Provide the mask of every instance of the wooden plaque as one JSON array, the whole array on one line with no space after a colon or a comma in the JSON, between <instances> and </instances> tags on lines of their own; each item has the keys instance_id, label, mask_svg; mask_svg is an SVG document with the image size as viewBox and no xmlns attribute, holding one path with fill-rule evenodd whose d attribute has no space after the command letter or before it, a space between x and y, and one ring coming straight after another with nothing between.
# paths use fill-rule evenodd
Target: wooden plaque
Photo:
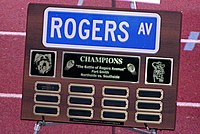
<instances>
[{"instance_id":1,"label":"wooden plaque","mask_svg":"<svg viewBox=\"0 0 200 134\"><path fill-rule=\"evenodd\" d=\"M23 94L21 119L26 120L42 120L55 122L78 123L100 125L106 125L126 127L143 127L146 123L150 128L175 130L176 114L176 103L178 83L179 60L181 20L181 12L152 11L135 10L113 9L100 9L60 6L62 5L29 4L28 11L24 68ZM135 35L131 33L132 24L129 23L132 17L141 19L140 24L136 30L139 37L136 39ZM154 22L150 23L145 23L150 19L157 18L157 27L153 26ZM155 44L155 47L148 48L148 44ZM123 15L130 17L127 20L123 19ZM150 37L152 29L156 34ZM130 40L130 47L125 42ZM127 46L126 48L121 48L121 44ZM101 30L103 26L107 30ZM95 47L91 45L96 42ZM113 15L113 19L108 15ZM105 17L105 21L100 19ZM55 15L54 12L60 12ZM59 15L65 16L59 18ZM74 13L78 12L78 16ZM80 20L72 18L80 18ZM137 46L137 44L145 46ZM56 41L53 37L56 36ZM145 39L150 38L150 41Z\"/></svg>"}]
</instances>

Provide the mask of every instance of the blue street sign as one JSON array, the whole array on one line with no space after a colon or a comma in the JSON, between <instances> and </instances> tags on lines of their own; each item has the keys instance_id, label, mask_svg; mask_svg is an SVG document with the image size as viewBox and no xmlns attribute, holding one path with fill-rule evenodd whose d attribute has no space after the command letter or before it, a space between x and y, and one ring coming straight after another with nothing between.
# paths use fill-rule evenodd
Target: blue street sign
<instances>
[{"instance_id":1,"label":"blue street sign","mask_svg":"<svg viewBox=\"0 0 200 134\"><path fill-rule=\"evenodd\" d=\"M43 35L43 42L44 46L48 47L61 48L78 49L93 50L108 51L127 52L150 53L155 53L159 50L160 36L160 27L161 21L160 17L157 13L135 12L120 11L100 10L85 9L65 8L56 8L50 7L45 10L44 14Z\"/></svg>"}]
</instances>

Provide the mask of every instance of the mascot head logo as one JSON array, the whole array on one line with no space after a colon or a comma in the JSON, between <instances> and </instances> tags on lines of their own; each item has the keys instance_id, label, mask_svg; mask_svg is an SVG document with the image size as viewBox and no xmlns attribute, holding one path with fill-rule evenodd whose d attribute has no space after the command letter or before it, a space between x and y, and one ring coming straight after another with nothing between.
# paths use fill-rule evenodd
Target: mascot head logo
<instances>
[{"instance_id":1,"label":"mascot head logo","mask_svg":"<svg viewBox=\"0 0 200 134\"><path fill-rule=\"evenodd\" d=\"M41 74L45 74L49 72L52 68L52 65L51 54L38 54L38 52L35 56L34 61L35 67L36 65L36 70L38 70L38 73Z\"/></svg>"}]
</instances>

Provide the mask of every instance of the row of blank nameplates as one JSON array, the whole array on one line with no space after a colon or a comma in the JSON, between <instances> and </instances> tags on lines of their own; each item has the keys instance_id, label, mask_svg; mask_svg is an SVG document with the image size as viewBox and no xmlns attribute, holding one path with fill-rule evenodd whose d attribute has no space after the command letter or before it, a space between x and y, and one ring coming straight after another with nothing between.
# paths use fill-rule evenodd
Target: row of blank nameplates
<instances>
[{"instance_id":1,"label":"row of blank nameplates","mask_svg":"<svg viewBox=\"0 0 200 134\"><path fill-rule=\"evenodd\" d=\"M129 102L128 97L130 98L129 93L129 89L125 87L119 87L105 86L102 88L101 111L101 120L116 121L125 122L128 117L128 112L127 110L129 106ZM94 115L94 110L95 100L94 96L95 92L95 88L93 85L75 84L70 84L68 87L68 92L69 94L66 101L68 106L66 115L70 118L85 119L93 119ZM163 98L163 91L160 89L150 89L138 88L136 94L137 101L135 103L135 107L136 111L135 116L135 121L141 123L153 123L160 124L162 121L162 114L161 114L163 106L161 101ZM36 92L34 96L34 100L35 104L32 112L36 115L45 116L58 116L60 113L60 108L59 106L61 98L59 94L61 90L61 83L37 82L35 84L35 90Z\"/></svg>"}]
</instances>

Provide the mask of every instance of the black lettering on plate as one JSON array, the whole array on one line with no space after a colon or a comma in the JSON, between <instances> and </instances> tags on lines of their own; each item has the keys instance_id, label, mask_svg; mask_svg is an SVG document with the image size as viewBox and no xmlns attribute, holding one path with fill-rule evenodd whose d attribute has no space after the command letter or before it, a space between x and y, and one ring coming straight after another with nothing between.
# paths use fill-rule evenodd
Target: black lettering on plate
<instances>
[{"instance_id":1,"label":"black lettering on plate","mask_svg":"<svg viewBox=\"0 0 200 134\"><path fill-rule=\"evenodd\" d=\"M76 53L64 52L63 55L62 76L64 78L70 77L71 78L76 78L102 80L109 80L125 82L132 82L137 83L139 80L140 57L121 56L111 55L106 55L82 53Z\"/></svg>"}]
</instances>

